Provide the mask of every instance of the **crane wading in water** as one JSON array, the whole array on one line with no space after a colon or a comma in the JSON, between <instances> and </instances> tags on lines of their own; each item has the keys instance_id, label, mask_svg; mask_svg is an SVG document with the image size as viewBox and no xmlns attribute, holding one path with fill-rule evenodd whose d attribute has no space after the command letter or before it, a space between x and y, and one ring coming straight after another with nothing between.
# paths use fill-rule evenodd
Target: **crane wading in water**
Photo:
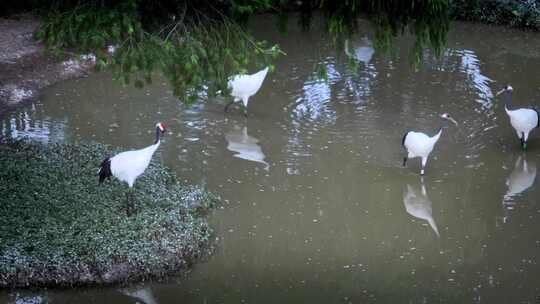
<instances>
[{"instance_id":1,"label":"crane wading in water","mask_svg":"<svg viewBox=\"0 0 540 304\"><path fill-rule=\"evenodd\" d=\"M421 132L409 131L404 134L402 141L403 146L407 152L407 156L405 156L403 161L403 165L405 168L408 158L421 157L422 167L420 173L422 175L424 175L425 166L430 153L431 153L435 145L439 139L442 133L444 126L441 126L437 134L431 137ZM451 122L458 126L458 123L447 113L445 113L440 116L441 118Z\"/></svg>"},{"instance_id":2,"label":"crane wading in water","mask_svg":"<svg viewBox=\"0 0 540 304\"><path fill-rule=\"evenodd\" d=\"M254 74L248 75L236 75L231 77L228 82L228 86L231 91L231 95L233 96L233 100L225 106L224 112L227 112L230 105L237 101L242 101L244 108L244 114L247 118L247 108L250 97L258 92L266 76L269 69L267 66L266 68Z\"/></svg>"},{"instance_id":3,"label":"crane wading in water","mask_svg":"<svg viewBox=\"0 0 540 304\"><path fill-rule=\"evenodd\" d=\"M126 211L129 215L130 207L133 207L133 194L132 192L133 186L137 178L145 171L149 164L153 155L160 145L161 136L165 133L167 126L162 122L156 124L155 140L154 144L142 149L122 152L112 157L108 157L101 163L99 171L99 181L100 185L105 179L110 179L111 175L115 177L119 180L127 183L129 187L128 191L126 193L127 207Z\"/></svg>"},{"instance_id":4,"label":"crane wading in water","mask_svg":"<svg viewBox=\"0 0 540 304\"><path fill-rule=\"evenodd\" d=\"M511 109L512 95L513 89L509 84L503 89L495 94L497 96L504 93L505 110L510 119L510 123L515 130L519 139L520 139L522 149L525 150L527 149L527 141L530 133L534 128L538 128L540 125L540 115L536 109L532 108L525 108Z\"/></svg>"}]
</instances>

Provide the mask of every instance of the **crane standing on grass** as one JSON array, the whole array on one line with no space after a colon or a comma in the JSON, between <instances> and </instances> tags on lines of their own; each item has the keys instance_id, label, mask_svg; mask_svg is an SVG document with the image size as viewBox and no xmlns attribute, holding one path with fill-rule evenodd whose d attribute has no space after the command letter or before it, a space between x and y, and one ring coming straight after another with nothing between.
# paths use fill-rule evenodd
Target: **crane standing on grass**
<instances>
[{"instance_id":1,"label":"crane standing on grass","mask_svg":"<svg viewBox=\"0 0 540 304\"><path fill-rule=\"evenodd\" d=\"M404 134L402 141L403 146L407 152L407 156L405 156L403 162L403 166L406 166L407 158L421 157L422 166L420 174L424 176L424 171L427 160L435 145L439 139L442 133L443 126L441 126L437 134L431 137L421 132L409 131ZM457 127L458 123L447 113L445 113L440 116L443 119L453 122Z\"/></svg>"},{"instance_id":2,"label":"crane standing on grass","mask_svg":"<svg viewBox=\"0 0 540 304\"><path fill-rule=\"evenodd\" d=\"M122 152L112 157L108 157L101 163L99 171L99 181L100 185L105 179L110 179L111 175L115 177L119 180L127 183L129 187L128 191L126 193L126 198L128 206L126 210L129 215L130 207L133 207L133 196L132 192L133 186L137 178L145 171L149 164L153 155L158 148L160 144L161 137L166 130L166 125L160 122L156 124L156 135L154 144L142 149Z\"/></svg>"}]
</instances>

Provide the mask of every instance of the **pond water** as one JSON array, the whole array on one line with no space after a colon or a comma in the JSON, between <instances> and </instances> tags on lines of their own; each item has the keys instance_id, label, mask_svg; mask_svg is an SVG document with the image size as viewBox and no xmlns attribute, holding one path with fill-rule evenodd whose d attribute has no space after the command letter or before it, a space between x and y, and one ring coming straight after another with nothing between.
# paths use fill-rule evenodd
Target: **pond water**
<instances>
[{"instance_id":1,"label":"pond water","mask_svg":"<svg viewBox=\"0 0 540 304\"><path fill-rule=\"evenodd\" d=\"M514 104L527 106L540 103L540 34L462 23L453 24L444 56L438 60L426 53L423 65L415 69L410 63L411 37L398 38L393 55L379 54L373 48L373 33L366 23L348 43L348 52L337 50L319 27L303 34L292 19L286 36L278 34L273 18L260 18L253 27L255 37L278 43L288 55L277 60L275 72L268 75L260 91L250 101L247 120L237 106L224 113L225 98L218 98L187 107L174 98L164 79L156 78L153 85L137 89L114 82L108 73L96 73L85 78L64 82L46 90L39 101L4 118L0 123L3 136L27 136L46 142L92 140L126 148L146 146L152 142L155 122L164 121L171 127L156 157L175 170L186 184L201 184L220 196L225 204L209 216L217 239L217 251L208 260L195 265L188 276L130 286L60 290L11 291L0 293L0 302L14 303L404 303L538 303L540 299L540 206L536 167L540 160L540 132L533 133L528 152L522 152L500 99L493 93L509 82L514 88ZM434 134L441 124L440 113L449 112L460 124L445 130L428 162L424 178L419 177L419 159L410 160L406 168L402 168L403 151L400 139L409 128ZM315 66L321 62L328 70L328 81L316 79ZM358 72L351 72L348 56L356 57Z\"/></svg>"}]
</instances>

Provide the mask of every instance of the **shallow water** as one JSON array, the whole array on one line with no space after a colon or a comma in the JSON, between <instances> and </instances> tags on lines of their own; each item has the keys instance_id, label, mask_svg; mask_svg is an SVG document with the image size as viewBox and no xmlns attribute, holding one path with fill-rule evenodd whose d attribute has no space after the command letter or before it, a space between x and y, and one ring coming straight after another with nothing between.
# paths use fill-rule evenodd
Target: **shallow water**
<instances>
[{"instance_id":1,"label":"shallow water","mask_svg":"<svg viewBox=\"0 0 540 304\"><path fill-rule=\"evenodd\" d=\"M515 105L539 104L540 34L462 23L453 24L444 56L438 60L426 54L423 65L416 70L409 62L410 37L399 38L393 56L376 53L372 45L373 34L367 25L349 42L349 55L358 58L358 73L350 72L346 51L336 50L320 28L302 34L292 22L287 36L278 35L273 21L263 17L254 27L256 37L279 43L288 55L278 60L276 71L268 75L261 90L250 100L248 120L243 117L241 109L233 106L228 114L222 113L226 99L219 98L187 107L174 98L163 79L156 78L153 85L140 89L120 86L106 72L62 83L47 90L38 102L1 120L2 136L29 136L44 142L92 140L123 147L141 147L152 143L155 123L164 120L171 128L156 158L173 168L186 184L202 184L222 198L225 204L210 216L219 248L207 261L196 265L187 277L173 278L163 283L146 283L124 288L97 288L62 290L13 291L0 293L0 302L17 303L344 303L374 302L389 303L538 303L540 299L540 209L536 164L540 162L540 131L533 133L527 153L520 152L519 142L494 92L509 82L514 88ZM438 114L449 112L461 125L447 128L429 159L425 177L419 178L419 159L410 160L406 169L401 165L404 154L400 143L404 132L411 129L434 134L441 124ZM316 80L314 66L323 61L329 72L328 81Z\"/></svg>"}]
</instances>

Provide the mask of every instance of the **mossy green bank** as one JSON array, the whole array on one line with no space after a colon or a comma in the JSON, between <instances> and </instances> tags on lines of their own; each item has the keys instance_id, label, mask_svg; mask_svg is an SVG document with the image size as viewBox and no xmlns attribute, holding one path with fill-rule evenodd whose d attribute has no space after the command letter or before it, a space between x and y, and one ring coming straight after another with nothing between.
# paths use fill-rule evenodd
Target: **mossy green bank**
<instances>
[{"instance_id":1,"label":"mossy green bank","mask_svg":"<svg viewBox=\"0 0 540 304\"><path fill-rule=\"evenodd\" d=\"M163 276L183 269L210 249L211 230L205 218L206 211L216 203L216 198L199 187L181 185L174 174L156 161L152 161L148 169L137 181L135 188L136 213L128 217L125 212L125 193L127 186L114 179L99 186L97 178L97 168L103 158L116 152L103 145L93 143L51 144L47 145L25 141L8 141L0 144L0 232L0 287L42 286L62 286L115 283Z\"/></svg>"}]
</instances>

